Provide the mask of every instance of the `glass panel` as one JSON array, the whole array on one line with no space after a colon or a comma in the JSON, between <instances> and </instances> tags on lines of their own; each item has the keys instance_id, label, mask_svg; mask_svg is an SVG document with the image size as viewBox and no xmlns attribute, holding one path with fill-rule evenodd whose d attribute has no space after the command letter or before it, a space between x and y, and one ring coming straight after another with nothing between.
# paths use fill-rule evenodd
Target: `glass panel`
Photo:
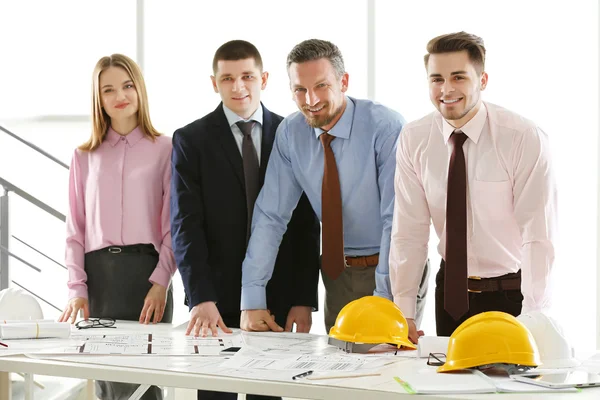
<instances>
[{"instance_id":1,"label":"glass panel","mask_svg":"<svg viewBox=\"0 0 600 400\"><path fill-rule=\"evenodd\" d=\"M0 26L0 37L8 40L0 40L0 52L2 59L0 66L0 108L2 118L26 117L40 115L88 115L91 109L91 76L96 61L102 56L120 52L135 58L136 32L135 1L104 0L100 3L73 0L49 1L4 1L0 3L0 14L3 20Z\"/></svg>"},{"instance_id":2,"label":"glass panel","mask_svg":"<svg viewBox=\"0 0 600 400\"><path fill-rule=\"evenodd\" d=\"M254 6L239 0L226 2L197 2L179 1L146 3L146 58L145 74L148 87L153 121L160 130L170 135L177 129L213 110L220 102L219 94L214 93L210 79L212 72L212 59L217 48L228 40L243 39L252 42L261 53L265 70L270 73L268 85L261 99L270 110L285 116L297 110L290 93L286 67L286 55L295 45L303 40L315 37L332 41L340 48L345 58L345 66L350 75L350 96L366 97L366 1L347 2L339 0L329 1L308 0L294 7L275 0L266 0ZM336 21L343 16L343 25Z\"/></svg>"}]
</instances>

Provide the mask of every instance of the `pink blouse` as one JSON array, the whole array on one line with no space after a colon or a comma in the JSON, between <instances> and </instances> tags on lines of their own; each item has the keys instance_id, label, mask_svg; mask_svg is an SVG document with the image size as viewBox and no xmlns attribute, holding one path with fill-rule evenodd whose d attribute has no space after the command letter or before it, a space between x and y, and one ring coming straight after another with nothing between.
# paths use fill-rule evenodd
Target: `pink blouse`
<instances>
[{"instance_id":1,"label":"pink blouse","mask_svg":"<svg viewBox=\"0 0 600 400\"><path fill-rule=\"evenodd\" d=\"M69 187L69 207L66 219L67 234L65 259L69 274L69 299L77 297L87 298L87 275L84 269L84 253L111 246L120 246L147 243L152 243L159 254L159 261L149 280L167 288L176 269L171 243L169 212L171 167L170 162L172 148L171 137L159 136L154 143L138 127L123 137L110 128L103 143L93 152L75 150L71 163Z\"/></svg>"}]
</instances>

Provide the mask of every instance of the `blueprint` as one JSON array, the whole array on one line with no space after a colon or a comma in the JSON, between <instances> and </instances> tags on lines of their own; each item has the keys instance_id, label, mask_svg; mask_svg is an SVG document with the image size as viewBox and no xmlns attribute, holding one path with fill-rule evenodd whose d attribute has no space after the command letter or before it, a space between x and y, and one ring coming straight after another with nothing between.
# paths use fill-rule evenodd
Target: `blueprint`
<instances>
[{"instance_id":1,"label":"blueprint","mask_svg":"<svg viewBox=\"0 0 600 400\"><path fill-rule=\"evenodd\" d=\"M44 349L31 354L62 354L85 355L156 355L189 356L197 355L202 356L219 356L222 351L230 347L240 347L243 343L239 334L216 337L195 337L180 335L164 335L149 333L143 334L111 334L97 335L75 334L70 337L72 345Z\"/></svg>"}]
</instances>

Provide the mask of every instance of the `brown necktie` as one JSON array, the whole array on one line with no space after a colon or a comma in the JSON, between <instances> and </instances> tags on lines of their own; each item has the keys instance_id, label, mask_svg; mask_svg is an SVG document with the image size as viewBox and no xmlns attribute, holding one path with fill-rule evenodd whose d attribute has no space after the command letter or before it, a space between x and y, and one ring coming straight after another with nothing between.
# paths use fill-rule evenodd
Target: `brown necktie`
<instances>
[{"instance_id":1,"label":"brown necktie","mask_svg":"<svg viewBox=\"0 0 600 400\"><path fill-rule=\"evenodd\" d=\"M459 320L469 309L467 265L467 201L466 194L467 190L466 167L463 145L467 138L465 134L459 130L455 130L449 140L452 147L448 173L446 220L446 244L445 267L444 296L444 308L454 320Z\"/></svg>"},{"instance_id":2,"label":"brown necktie","mask_svg":"<svg viewBox=\"0 0 600 400\"><path fill-rule=\"evenodd\" d=\"M243 134L242 148L242 152L247 208L247 238L249 240L251 229L253 210L255 202L260 190L259 167L259 163L256 149L253 142L251 133L254 125L254 121L250 121L246 122L242 121L238 121L237 124Z\"/></svg>"},{"instance_id":3,"label":"brown necktie","mask_svg":"<svg viewBox=\"0 0 600 400\"><path fill-rule=\"evenodd\" d=\"M340 185L338 171L334 154L330 144L336 138L325 131L320 137L324 150L324 170L322 187L322 269L328 277L334 280L344 271L345 265L343 235L342 205Z\"/></svg>"}]
</instances>

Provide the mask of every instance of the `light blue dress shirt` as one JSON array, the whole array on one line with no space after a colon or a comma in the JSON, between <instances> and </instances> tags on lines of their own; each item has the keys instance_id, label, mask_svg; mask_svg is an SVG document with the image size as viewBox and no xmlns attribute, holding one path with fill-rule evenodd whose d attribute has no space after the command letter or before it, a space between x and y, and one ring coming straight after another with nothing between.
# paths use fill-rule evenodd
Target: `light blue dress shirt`
<instances>
[{"instance_id":1,"label":"light blue dress shirt","mask_svg":"<svg viewBox=\"0 0 600 400\"><path fill-rule=\"evenodd\" d=\"M342 196L344 243L345 254L351 256L363 256L379 253L379 263L376 270L376 295L392 299L389 278L389 251L394 202L394 182L396 143L405 121L399 113L374 102L346 97L347 103L344 113L329 133L336 137L331 143L339 173ZM278 128L273 149L268 164L264 185L255 204L251 237L243 265L241 309L266 309L266 285L272 275L279 246L288 223L303 191L305 192L316 214L321 220L321 195L324 164L324 151L319 137L324 131L309 126L301 113L297 112L284 119Z\"/></svg>"},{"instance_id":2,"label":"light blue dress shirt","mask_svg":"<svg viewBox=\"0 0 600 400\"><path fill-rule=\"evenodd\" d=\"M259 106L253 115L249 119L245 120L223 104L223 108L226 118L234 136L238 149L242 155L242 150L243 134L236 123L240 121L248 122L249 121L255 121L251 134L253 143L256 150L258 159L260 165L261 155L262 132L263 118L263 112L262 105L259 104Z\"/></svg>"}]
</instances>

